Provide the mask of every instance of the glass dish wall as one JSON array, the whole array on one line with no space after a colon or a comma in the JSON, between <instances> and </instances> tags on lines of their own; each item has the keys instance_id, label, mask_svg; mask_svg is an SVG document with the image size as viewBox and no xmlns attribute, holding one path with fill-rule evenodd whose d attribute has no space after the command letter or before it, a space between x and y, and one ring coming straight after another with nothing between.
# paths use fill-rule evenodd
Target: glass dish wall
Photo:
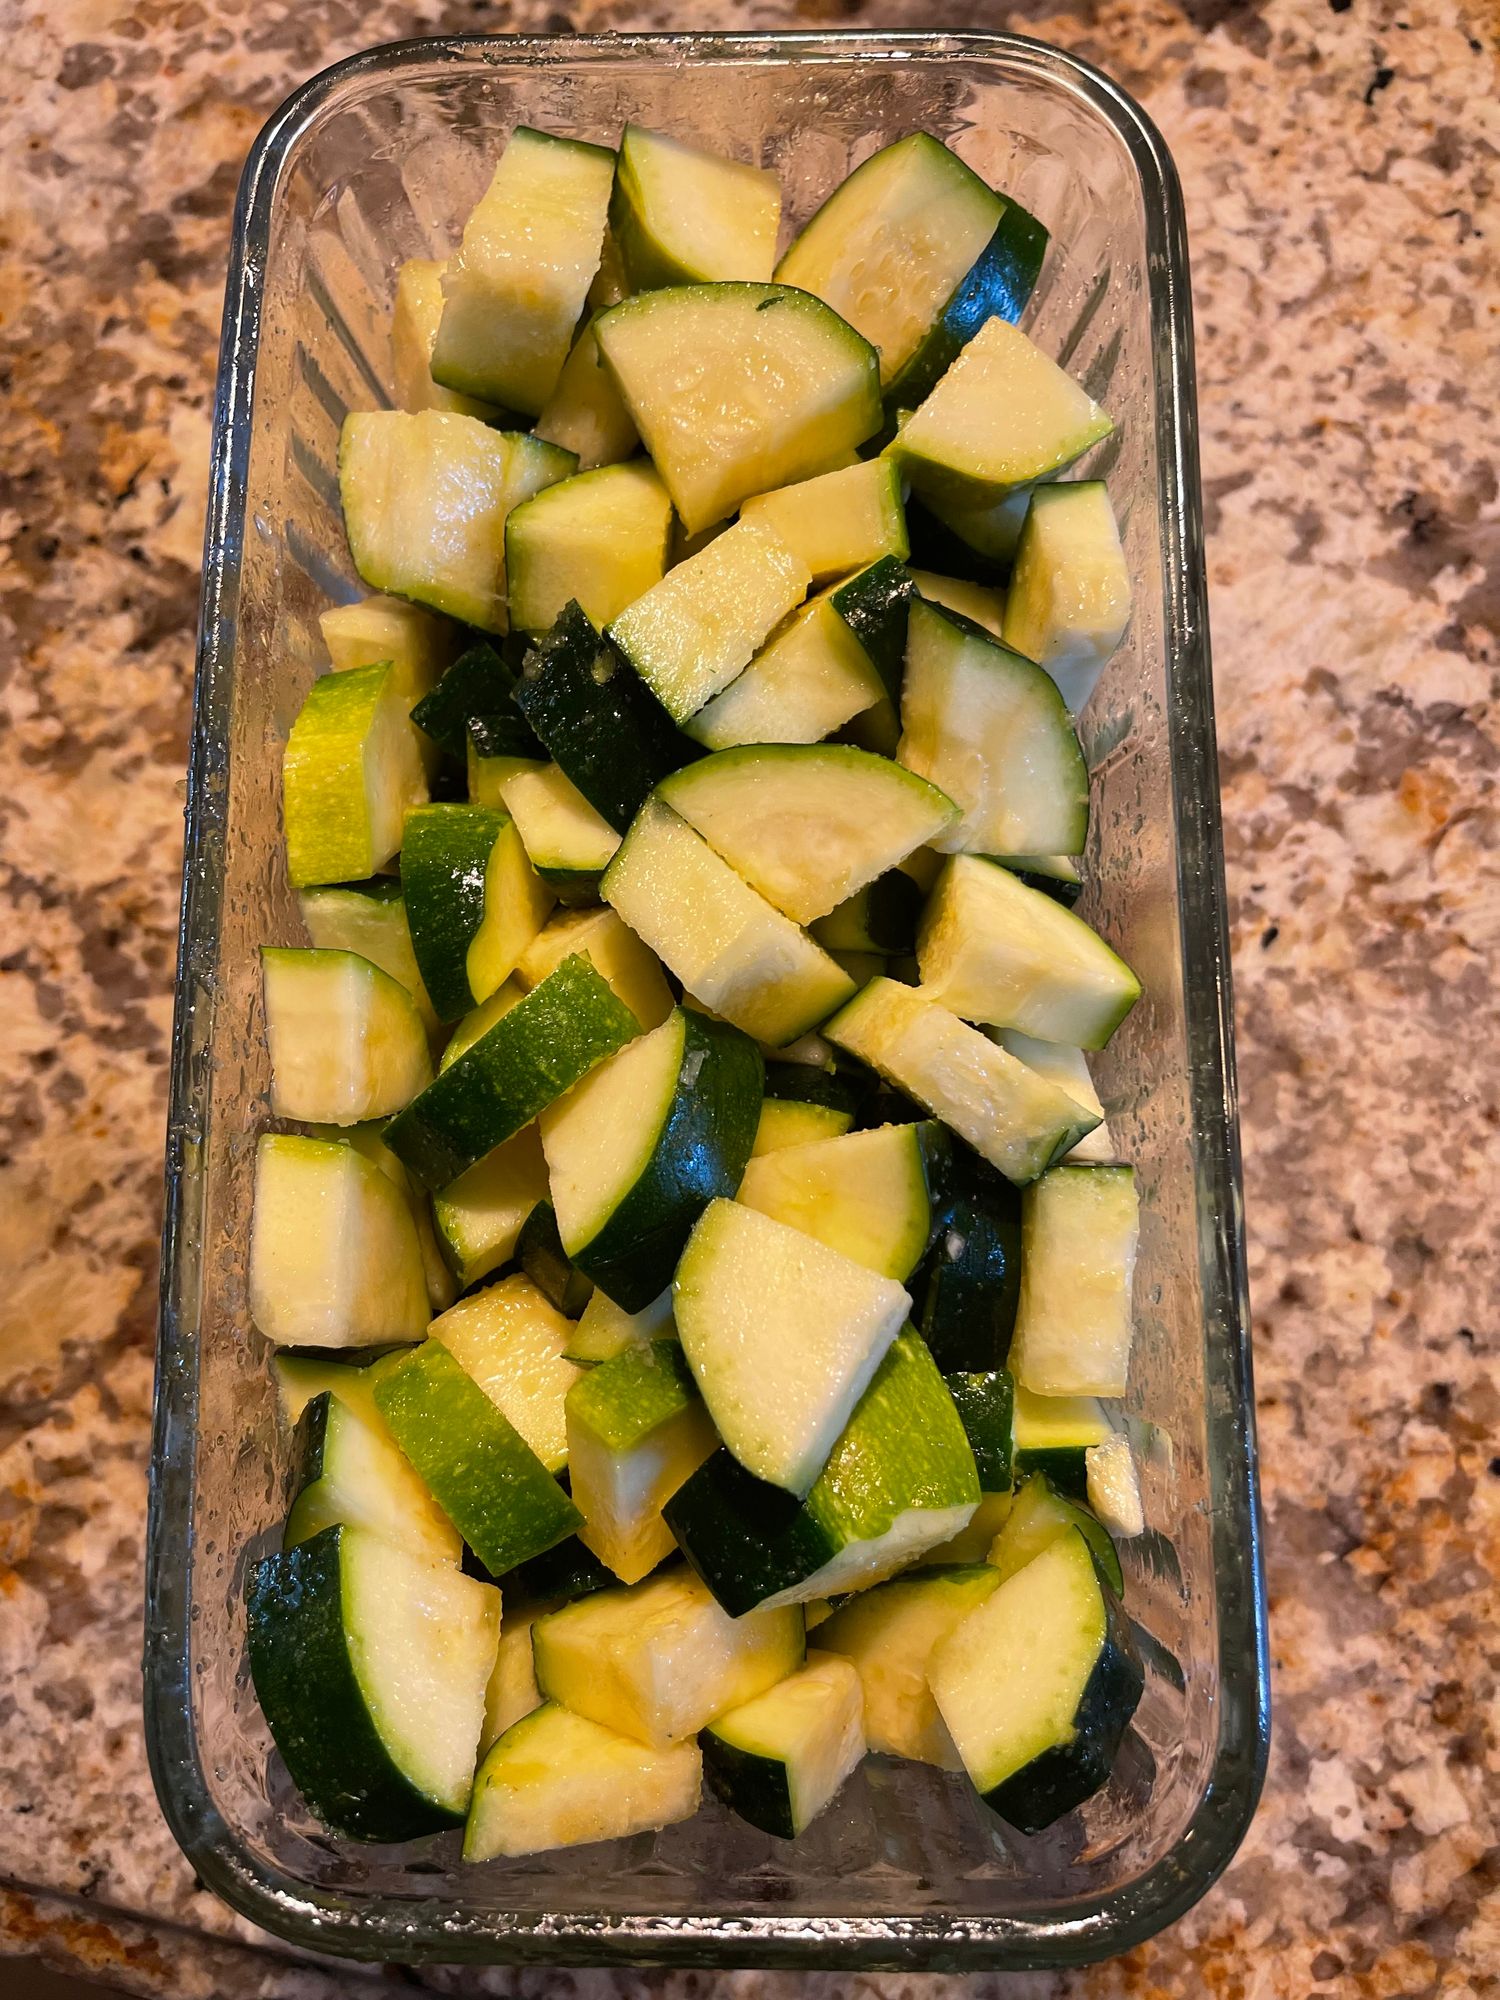
<instances>
[{"instance_id":1,"label":"glass dish wall","mask_svg":"<svg viewBox=\"0 0 1500 2000\"><path fill-rule=\"evenodd\" d=\"M167 1816L204 1880L261 1924L313 1946L371 1957L952 1967L1051 1965L1119 1951L1191 1904L1231 1854L1253 1807L1265 1748L1265 1676L1214 749L1201 556L1185 240L1175 179L1161 142L1131 102L1083 63L1015 37L851 36L430 41L370 52L306 85L267 127L247 168L236 219L219 387L190 799L169 1172L146 1666L154 1769ZM776 169L795 225L850 167L896 135L926 128L1047 221L1053 240L1027 328L1111 410L1119 427L1086 468L1110 480L1136 591L1132 626L1083 719L1095 790L1083 906L1143 975L1146 996L1111 1043L1100 1080L1116 1141L1137 1169L1144 1209L1128 1423L1141 1460L1149 1533L1124 1547L1128 1600L1147 1662L1146 1692L1111 1786L1079 1814L1037 1839L1013 1835L979 1807L960 1778L872 1759L794 1848L757 1834L712 1803L691 1823L602 1847L464 1869L455 1835L391 1851L327 1836L306 1813L275 1758L245 1672L242 1578L282 1515L286 1443L245 1297L253 1147L268 1114L256 946L304 940L282 870L279 749L321 656L317 612L357 593L336 502L335 448L344 411L386 401L388 310L401 261L445 252L518 121L610 143L627 117Z\"/></svg>"}]
</instances>

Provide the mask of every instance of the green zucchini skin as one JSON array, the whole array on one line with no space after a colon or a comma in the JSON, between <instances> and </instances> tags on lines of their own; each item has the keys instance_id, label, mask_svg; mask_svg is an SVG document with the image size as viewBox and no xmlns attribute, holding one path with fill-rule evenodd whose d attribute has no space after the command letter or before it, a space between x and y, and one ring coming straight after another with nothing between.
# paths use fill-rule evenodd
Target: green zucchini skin
<instances>
[{"instance_id":1,"label":"green zucchini skin","mask_svg":"<svg viewBox=\"0 0 1500 2000\"><path fill-rule=\"evenodd\" d=\"M503 1601L562 1603L618 1585L618 1579L583 1543L575 1534L521 1563L499 1578Z\"/></svg>"},{"instance_id":2,"label":"green zucchini skin","mask_svg":"<svg viewBox=\"0 0 1500 2000\"><path fill-rule=\"evenodd\" d=\"M885 389L888 409L913 409L929 394L969 340L989 318L998 317L1018 324L1034 289L1049 241L1049 232L1030 212L1007 197L1004 211L991 238L915 352Z\"/></svg>"},{"instance_id":3,"label":"green zucchini skin","mask_svg":"<svg viewBox=\"0 0 1500 2000\"><path fill-rule=\"evenodd\" d=\"M484 759L513 758L543 763L548 760L545 748L517 710L486 714L472 714L467 719L466 734L477 756Z\"/></svg>"},{"instance_id":4,"label":"green zucchini skin","mask_svg":"<svg viewBox=\"0 0 1500 2000\"><path fill-rule=\"evenodd\" d=\"M407 815L403 833L402 878L412 942L423 983L441 1022L456 1021L477 1003L466 970L467 947L485 920L486 870L492 852L508 822L505 813L489 807L445 804L416 808Z\"/></svg>"},{"instance_id":5,"label":"green zucchini skin","mask_svg":"<svg viewBox=\"0 0 1500 2000\"><path fill-rule=\"evenodd\" d=\"M1014 1456L1014 1475L1017 1481L1040 1472L1065 1498L1086 1505L1087 1489L1085 1447L1065 1445L1047 1448L1018 1450Z\"/></svg>"},{"instance_id":6,"label":"green zucchini skin","mask_svg":"<svg viewBox=\"0 0 1500 2000\"><path fill-rule=\"evenodd\" d=\"M957 531L941 520L913 493L906 502L906 516L910 549L909 562L913 568L931 571L944 576L988 586L1004 583L1009 574L1009 565L972 547Z\"/></svg>"},{"instance_id":7,"label":"green zucchini skin","mask_svg":"<svg viewBox=\"0 0 1500 2000\"><path fill-rule=\"evenodd\" d=\"M288 1551L266 1557L252 1568L247 1591L248 1654L254 1690L293 1781L316 1816L334 1830L367 1841L401 1841L444 1830L462 1821L419 1793L391 1760L368 1713L349 1654L342 1616L341 1527L335 1524Z\"/></svg>"},{"instance_id":8,"label":"green zucchini skin","mask_svg":"<svg viewBox=\"0 0 1500 2000\"><path fill-rule=\"evenodd\" d=\"M813 1104L854 1115L868 1092L863 1078L858 1079L849 1071L830 1073L807 1064L769 1061L764 1066L763 1093L766 1098L782 1102L800 1102ZM924 1118L927 1114L919 1111L917 1115Z\"/></svg>"},{"instance_id":9,"label":"green zucchini skin","mask_svg":"<svg viewBox=\"0 0 1500 2000\"><path fill-rule=\"evenodd\" d=\"M463 760L466 735L472 723L478 719L497 718L520 721L513 699L516 682L513 668L497 647L482 641L467 648L448 667L434 688L411 709L412 721L448 755ZM539 747L532 751L517 751L511 754L546 755Z\"/></svg>"},{"instance_id":10,"label":"green zucchini skin","mask_svg":"<svg viewBox=\"0 0 1500 2000\"><path fill-rule=\"evenodd\" d=\"M685 1009L683 1056L673 1100L646 1168L603 1227L575 1254L574 1263L628 1313L642 1311L667 1288L696 1220L714 1198L732 1198L743 1177L755 1139L763 1096L764 1062L756 1042L730 1024Z\"/></svg>"},{"instance_id":11,"label":"green zucchini skin","mask_svg":"<svg viewBox=\"0 0 1500 2000\"><path fill-rule=\"evenodd\" d=\"M1048 896L1067 908L1072 909L1082 895L1082 881L1072 882L1023 868L1013 868L1008 871L1022 884Z\"/></svg>"},{"instance_id":12,"label":"green zucchini skin","mask_svg":"<svg viewBox=\"0 0 1500 2000\"><path fill-rule=\"evenodd\" d=\"M1107 1782L1121 1742L1143 1694L1144 1672L1119 1598L1101 1573L1100 1586L1106 1610L1106 1634L1074 1715L1074 1735L1071 1743L1049 1749L991 1790L979 1794L986 1805L1008 1824L1026 1834L1039 1833L1099 1791Z\"/></svg>"},{"instance_id":13,"label":"green zucchini skin","mask_svg":"<svg viewBox=\"0 0 1500 2000\"><path fill-rule=\"evenodd\" d=\"M700 1732L697 1739L703 1758L703 1776L716 1797L746 1822L775 1837L788 1840L796 1836L787 1766L779 1759L764 1757L732 1744L716 1734L711 1724Z\"/></svg>"},{"instance_id":14,"label":"green zucchini skin","mask_svg":"<svg viewBox=\"0 0 1500 2000\"><path fill-rule=\"evenodd\" d=\"M1008 1354L1018 1305L1021 1261L1021 1205L1019 1193L1006 1179L966 1147L953 1147L949 1197L944 1207L932 1251L910 1288L920 1303L919 1328L943 1374L989 1372L1003 1367Z\"/></svg>"},{"instance_id":15,"label":"green zucchini skin","mask_svg":"<svg viewBox=\"0 0 1500 2000\"><path fill-rule=\"evenodd\" d=\"M919 920L925 900L916 882L898 867L880 875L811 927L813 936L825 949L875 952L884 955L910 954L915 948Z\"/></svg>"},{"instance_id":16,"label":"green zucchini skin","mask_svg":"<svg viewBox=\"0 0 1500 2000\"><path fill-rule=\"evenodd\" d=\"M555 1211L550 1201L538 1202L523 1225L516 1246L516 1259L525 1273L559 1313L574 1321L582 1314L594 1290L593 1280L570 1259L561 1242Z\"/></svg>"},{"instance_id":17,"label":"green zucchini skin","mask_svg":"<svg viewBox=\"0 0 1500 2000\"><path fill-rule=\"evenodd\" d=\"M871 1087L861 1096L859 1109L856 1115L854 1129L863 1130L887 1124L914 1124L928 1122L933 1114L897 1088L868 1073ZM921 1273L912 1280L914 1285L921 1286ZM843 1072L852 1076L853 1072Z\"/></svg>"},{"instance_id":18,"label":"green zucchini skin","mask_svg":"<svg viewBox=\"0 0 1500 2000\"><path fill-rule=\"evenodd\" d=\"M1013 1484L1013 1439L1014 1381L1007 1369L953 1372L944 1377L974 1454L982 1492L989 1494L1010 1492Z\"/></svg>"},{"instance_id":19,"label":"green zucchini skin","mask_svg":"<svg viewBox=\"0 0 1500 2000\"><path fill-rule=\"evenodd\" d=\"M581 1077L639 1032L639 1023L583 954L568 958L460 1056L384 1128L383 1141L426 1187L440 1190L526 1124Z\"/></svg>"},{"instance_id":20,"label":"green zucchini skin","mask_svg":"<svg viewBox=\"0 0 1500 2000\"><path fill-rule=\"evenodd\" d=\"M833 591L831 602L834 610L857 639L893 700L900 697L909 607L919 593L907 567L897 556L884 556Z\"/></svg>"},{"instance_id":21,"label":"green zucchini skin","mask_svg":"<svg viewBox=\"0 0 1500 2000\"><path fill-rule=\"evenodd\" d=\"M375 1391L377 1405L398 1444L486 1570L496 1577L569 1536L582 1522L580 1511L498 1408L440 1343L431 1339L385 1371Z\"/></svg>"},{"instance_id":22,"label":"green zucchini skin","mask_svg":"<svg viewBox=\"0 0 1500 2000\"><path fill-rule=\"evenodd\" d=\"M623 655L600 633L576 600L570 602L540 645L529 654L514 698L521 714L580 793L615 830L623 834L658 781L704 753L678 730L669 715Z\"/></svg>"}]
</instances>

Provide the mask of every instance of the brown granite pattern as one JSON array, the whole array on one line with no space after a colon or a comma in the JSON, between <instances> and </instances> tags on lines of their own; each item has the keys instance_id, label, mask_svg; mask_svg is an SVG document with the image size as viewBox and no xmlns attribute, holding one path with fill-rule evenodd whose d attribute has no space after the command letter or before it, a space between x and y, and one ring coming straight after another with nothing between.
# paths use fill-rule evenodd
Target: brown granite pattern
<instances>
[{"instance_id":1,"label":"brown granite pattern","mask_svg":"<svg viewBox=\"0 0 1500 2000\"><path fill-rule=\"evenodd\" d=\"M1499 587L1495 14L1448 0L1109 0L978 3L946 10L952 26L1020 27L1099 60L1142 97L1177 153L1191 213L1241 1047L1278 1716L1266 1805L1226 1881L1175 1931L1106 1968L1009 1982L1010 1995L1471 2000L1500 1991L1500 1757L1495 1728L1500 1575L1495 949L1500 942L1494 694ZM293 1966L193 1884L152 1803L138 1726L139 1590L164 1079L197 566L225 232L240 160L267 111L303 76L362 44L430 29L827 24L862 18L861 0L646 7L323 0L6 0L0 107L0 661L7 727L0 739L0 1232L6 1281L0 1321L0 1863L0 1952L40 1950L137 1993L318 2000L387 1983L387 1974ZM687 1977L423 1975L439 1991L688 1994ZM930 25L922 0L886 0L879 25ZM786 1979L734 1976L742 2000L793 1991ZM894 1999L926 1981L868 1981Z\"/></svg>"}]
</instances>

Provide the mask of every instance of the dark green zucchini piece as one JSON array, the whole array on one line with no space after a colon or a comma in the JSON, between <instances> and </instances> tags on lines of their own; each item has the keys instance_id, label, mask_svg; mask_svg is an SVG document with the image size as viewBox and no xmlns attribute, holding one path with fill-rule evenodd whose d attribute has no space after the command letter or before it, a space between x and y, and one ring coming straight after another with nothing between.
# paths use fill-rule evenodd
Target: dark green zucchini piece
<instances>
[{"instance_id":1,"label":"dark green zucchini piece","mask_svg":"<svg viewBox=\"0 0 1500 2000\"><path fill-rule=\"evenodd\" d=\"M943 1372L986 1372L1003 1367L1010 1346L1019 1298L1021 1258L1021 1205L1019 1193L1006 1179L966 1147L954 1147L948 1197L932 1251L910 1287L918 1304L917 1323Z\"/></svg>"},{"instance_id":2,"label":"dark green zucchini piece","mask_svg":"<svg viewBox=\"0 0 1500 2000\"><path fill-rule=\"evenodd\" d=\"M987 1494L1009 1492L1013 1483L1013 1436L1014 1382L1009 1372L1002 1368L978 1372L952 1372L944 1377L974 1454L982 1491Z\"/></svg>"},{"instance_id":3,"label":"dark green zucchini piece","mask_svg":"<svg viewBox=\"0 0 1500 2000\"><path fill-rule=\"evenodd\" d=\"M1033 292L1049 241L1049 232L1028 210L1006 197L1006 206L993 235L913 354L884 389L888 407L908 410L920 405L978 329L992 316L1018 323Z\"/></svg>"},{"instance_id":4,"label":"dark green zucchini piece","mask_svg":"<svg viewBox=\"0 0 1500 2000\"><path fill-rule=\"evenodd\" d=\"M523 1225L516 1245L516 1258L528 1278L556 1309L574 1321L582 1314L594 1290L594 1281L572 1263L563 1247L552 1202L538 1202Z\"/></svg>"},{"instance_id":5,"label":"dark green zucchini piece","mask_svg":"<svg viewBox=\"0 0 1500 2000\"><path fill-rule=\"evenodd\" d=\"M833 609L857 639L893 700L900 694L910 604L919 593L908 569L898 556L884 556L835 589L830 597Z\"/></svg>"},{"instance_id":6,"label":"dark green zucchini piece","mask_svg":"<svg viewBox=\"0 0 1500 2000\"><path fill-rule=\"evenodd\" d=\"M446 670L434 688L413 707L410 719L450 756L464 759L467 733L474 721L494 717L517 717L513 696L516 683L514 666L497 647L482 640L463 651ZM544 754L539 751L518 754Z\"/></svg>"}]
</instances>

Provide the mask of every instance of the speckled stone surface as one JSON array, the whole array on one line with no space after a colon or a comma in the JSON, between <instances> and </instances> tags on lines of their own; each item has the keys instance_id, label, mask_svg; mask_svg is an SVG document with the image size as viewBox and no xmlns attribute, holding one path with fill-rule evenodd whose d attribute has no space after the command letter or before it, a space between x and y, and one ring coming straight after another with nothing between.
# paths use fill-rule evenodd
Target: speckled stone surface
<instances>
[{"instance_id":1,"label":"speckled stone surface","mask_svg":"<svg viewBox=\"0 0 1500 2000\"><path fill-rule=\"evenodd\" d=\"M1108 1967L1009 1981L1008 1994L1234 2000L1475 1996L1500 1991L1500 1782L1495 1671L1500 1642L1500 1449L1497 1056L1496 629L1500 614L1496 17L1450 0L1105 0L1098 8L1021 0L945 9L948 25L1022 28L1101 62L1142 98L1176 151L1191 217L1265 1479L1278 1723L1264 1808L1225 1881L1176 1929ZM213 369L229 211L243 153L267 113L300 78L361 45L423 30L835 23L864 18L857 1L646 8L299 0L7 0L0 96L0 649L7 726L0 749L0 1879L0 1951L38 1951L142 1994L322 2000L412 1977L295 1964L198 1889L157 1814L142 1756L137 1659L160 1165L184 761ZM425 1974L440 1991L701 1991L703 1979ZM886 0L878 25L931 25L926 0ZM747 1973L731 1981L747 2000L794 1983ZM861 1980L892 1995L947 1981Z\"/></svg>"}]
</instances>

